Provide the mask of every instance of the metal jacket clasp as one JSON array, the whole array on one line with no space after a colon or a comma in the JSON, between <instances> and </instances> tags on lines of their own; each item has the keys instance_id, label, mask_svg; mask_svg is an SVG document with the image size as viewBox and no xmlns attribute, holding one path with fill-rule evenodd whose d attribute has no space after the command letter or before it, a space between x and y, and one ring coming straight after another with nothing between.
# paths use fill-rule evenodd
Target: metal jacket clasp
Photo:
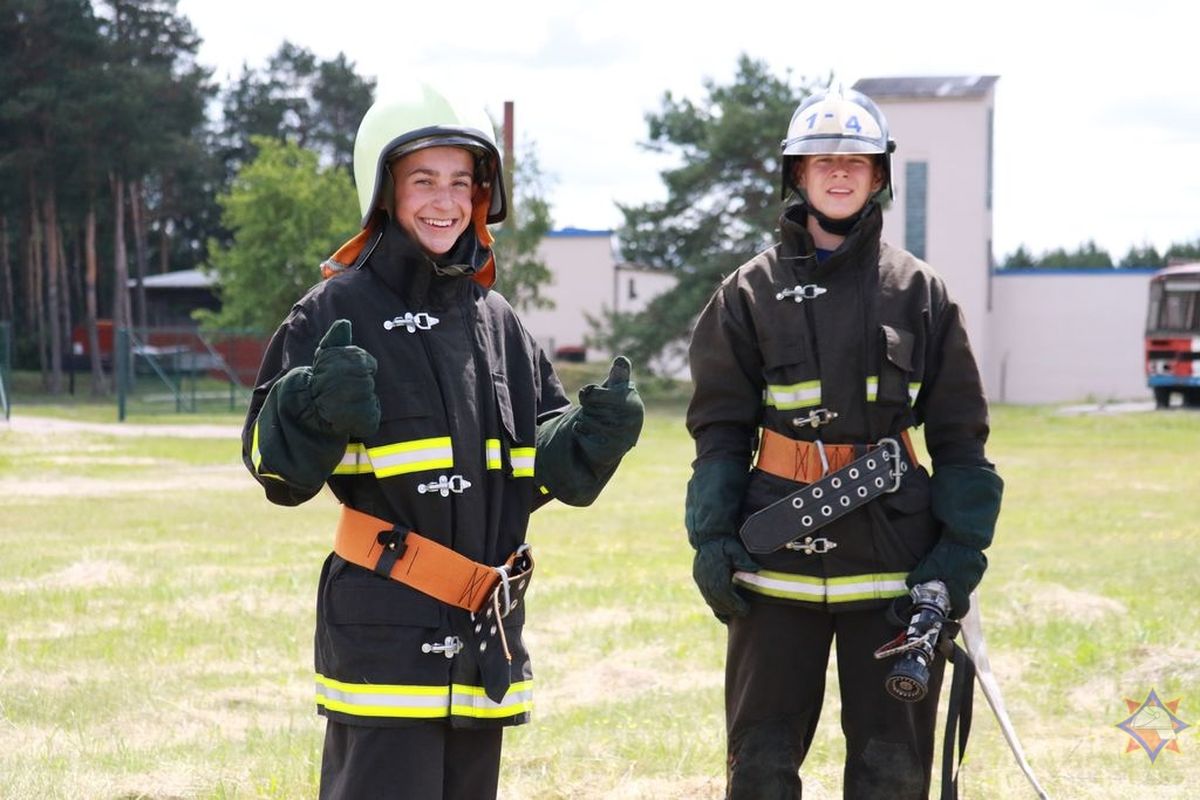
<instances>
[{"instance_id":1,"label":"metal jacket clasp","mask_svg":"<svg viewBox=\"0 0 1200 800\"><path fill-rule=\"evenodd\" d=\"M792 288L782 290L776 294L776 300L782 300L791 297L795 303L800 303L806 300L812 300L828 291L828 290L815 284L803 285L799 284Z\"/></svg>"},{"instance_id":2,"label":"metal jacket clasp","mask_svg":"<svg viewBox=\"0 0 1200 800\"><path fill-rule=\"evenodd\" d=\"M412 313L408 312L405 314L383 322L383 327L389 331L395 328L404 327L411 333L421 330L429 330L441 320L425 312Z\"/></svg>"},{"instance_id":3,"label":"metal jacket clasp","mask_svg":"<svg viewBox=\"0 0 1200 800\"><path fill-rule=\"evenodd\" d=\"M447 497L452 492L460 494L472 485L467 479L460 475L449 476L443 475L436 480L418 486L418 493L423 494L436 491L440 493L442 497Z\"/></svg>"}]
</instances>

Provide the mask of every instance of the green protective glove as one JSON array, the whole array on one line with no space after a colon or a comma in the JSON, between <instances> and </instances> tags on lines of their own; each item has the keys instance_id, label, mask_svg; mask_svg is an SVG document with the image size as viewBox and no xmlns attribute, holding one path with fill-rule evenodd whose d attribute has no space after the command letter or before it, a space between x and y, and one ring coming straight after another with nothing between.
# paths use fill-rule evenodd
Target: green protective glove
<instances>
[{"instance_id":1,"label":"green protective glove","mask_svg":"<svg viewBox=\"0 0 1200 800\"><path fill-rule=\"evenodd\" d=\"M749 605L733 583L733 572L740 571L758 572L762 567L749 555L735 532L744 492L749 481L749 473L745 465L733 459L710 459L696 462L687 488L685 519L689 542L696 550L693 561L693 578L703 598L718 619L725 624L732 616L743 616L749 612Z\"/></svg>"},{"instance_id":2,"label":"green protective glove","mask_svg":"<svg viewBox=\"0 0 1200 800\"><path fill-rule=\"evenodd\" d=\"M601 385L589 384L580 390L580 405L538 426L536 441L537 481L546 487L554 497L569 505L586 506L594 502L615 471L625 453L636 444L643 423L644 407L630 376L630 362L622 355L613 360L607 379Z\"/></svg>"},{"instance_id":3,"label":"green protective glove","mask_svg":"<svg viewBox=\"0 0 1200 800\"><path fill-rule=\"evenodd\" d=\"M944 534L960 544L984 550L991 544L1003 494L1003 481L992 467L980 465L945 465L936 468L930 483L932 513L945 527Z\"/></svg>"},{"instance_id":4,"label":"green protective glove","mask_svg":"<svg viewBox=\"0 0 1200 800\"><path fill-rule=\"evenodd\" d=\"M906 581L909 587L934 579L940 580L946 585L951 602L950 617L960 619L970 608L969 598L972 591L978 586L987 567L987 557L980 549L958 543L944 536L909 574Z\"/></svg>"},{"instance_id":5,"label":"green protective glove","mask_svg":"<svg viewBox=\"0 0 1200 800\"><path fill-rule=\"evenodd\" d=\"M360 347L351 344L352 336L350 320L340 319L334 322L319 343L315 353L309 386L316 413L327 432L361 439L373 435L378 429L380 421L380 405L374 389L374 377L377 367L376 359Z\"/></svg>"},{"instance_id":6,"label":"green protective glove","mask_svg":"<svg viewBox=\"0 0 1200 800\"><path fill-rule=\"evenodd\" d=\"M1003 494L1003 481L990 465L949 464L936 467L931 480L931 509L934 516L942 525L941 539L908 576L907 582L910 587L931 579L939 579L946 585L950 595L952 618L959 619L968 611L970 593L980 582L987 567L987 559L983 551L991 544Z\"/></svg>"},{"instance_id":7,"label":"green protective glove","mask_svg":"<svg viewBox=\"0 0 1200 800\"><path fill-rule=\"evenodd\" d=\"M644 420L644 405L631 379L631 363L625 356L617 356L613 361L608 375L601 385L589 384L581 389L579 395L580 410L575 427L575 436L588 461L599 469L616 465L628 450L637 443Z\"/></svg>"},{"instance_id":8,"label":"green protective glove","mask_svg":"<svg viewBox=\"0 0 1200 800\"><path fill-rule=\"evenodd\" d=\"M705 542L696 549L693 561L693 578L703 598L719 621L726 623L734 616L745 616L749 611L749 604L733 584L733 572L738 571L756 572L761 568L752 558L739 540L733 537L720 537Z\"/></svg>"}]
</instances>

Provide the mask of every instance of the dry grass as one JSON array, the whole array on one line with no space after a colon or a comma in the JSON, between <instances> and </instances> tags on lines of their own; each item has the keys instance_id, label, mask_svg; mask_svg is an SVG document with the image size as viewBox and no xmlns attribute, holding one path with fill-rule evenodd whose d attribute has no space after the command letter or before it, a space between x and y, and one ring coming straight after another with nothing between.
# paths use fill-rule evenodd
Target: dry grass
<instances>
[{"instance_id":1,"label":"dry grass","mask_svg":"<svg viewBox=\"0 0 1200 800\"><path fill-rule=\"evenodd\" d=\"M139 437L59 424L50 429L18 425L0 435L0 795L17 800L314 797L322 731L310 698L313 590L336 512L324 496L298 509L272 508L242 471L230 426L217 427L218 438L176 437L168 427ZM1033 766L1053 798L1192 797L1200 780L1200 748L1191 729L1152 765L1143 752L1123 753L1129 738L1114 726L1129 713L1123 699L1180 698L1179 715L1200 728L1200 608L1192 600L1200 543L1196 509L1200 415L1181 413L1068 418L1049 409L997 409L992 453L1007 481L1006 504L983 597L992 663ZM600 502L591 509L546 508L538 513L530 536L539 555L539 575L530 592L528 633L538 684L534 724L506 733L503 798L633 799L720 798L723 784L722 676L725 636L690 584L690 554L682 529L682 502L691 451L677 415L655 414L643 439ZM964 797L1032 798L981 698L962 781ZM804 774L806 798L840 798L841 757L835 672L830 668L825 715Z\"/></svg>"}]
</instances>

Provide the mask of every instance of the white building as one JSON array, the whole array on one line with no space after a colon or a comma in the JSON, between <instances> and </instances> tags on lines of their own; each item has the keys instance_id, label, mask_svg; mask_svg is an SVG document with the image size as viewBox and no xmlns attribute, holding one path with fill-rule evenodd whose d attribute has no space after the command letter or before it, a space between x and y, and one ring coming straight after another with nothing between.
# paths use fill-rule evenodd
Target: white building
<instances>
[{"instance_id":1,"label":"white building","mask_svg":"<svg viewBox=\"0 0 1200 800\"><path fill-rule=\"evenodd\" d=\"M963 308L969 333L990 398L998 402L1033 403L1149 398L1143 363L1143 340L1150 270L1033 270L995 271L992 256L993 124L997 76L869 78L853 86L875 100L887 118L897 149L893 157L894 202L884 215L883 237L929 262L946 280L953 295Z\"/></svg>"},{"instance_id":2,"label":"white building","mask_svg":"<svg viewBox=\"0 0 1200 800\"><path fill-rule=\"evenodd\" d=\"M592 332L591 319L600 319L605 311L634 312L642 310L650 299L672 287L676 281L676 276L619 260L612 230L563 229L550 231L539 247L538 256L553 274L550 284L542 288L541 294L555 303L552 309L528 309L520 312L522 322L548 353L564 358L577 358L594 361L607 359L611 354L586 347L586 339Z\"/></svg>"}]
</instances>

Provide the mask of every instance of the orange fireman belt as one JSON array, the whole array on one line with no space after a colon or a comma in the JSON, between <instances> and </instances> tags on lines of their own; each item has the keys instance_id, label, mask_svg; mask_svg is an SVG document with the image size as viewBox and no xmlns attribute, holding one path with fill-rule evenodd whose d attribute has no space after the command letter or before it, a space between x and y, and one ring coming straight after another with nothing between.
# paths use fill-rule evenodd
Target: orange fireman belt
<instances>
[{"instance_id":1,"label":"orange fireman belt","mask_svg":"<svg viewBox=\"0 0 1200 800\"><path fill-rule=\"evenodd\" d=\"M334 552L345 560L411 587L442 602L477 614L490 605L489 614L493 611L501 618L506 616L526 589L534 565L529 547L524 545L511 555L503 565L494 567L478 563L437 542L406 528L343 505L334 543Z\"/></svg>"},{"instance_id":2,"label":"orange fireman belt","mask_svg":"<svg viewBox=\"0 0 1200 800\"><path fill-rule=\"evenodd\" d=\"M763 471L790 480L803 483L814 483L825 475L843 468L868 451L874 445L832 444L795 440L769 429L763 428L758 453L756 466ZM919 465L907 428L898 435L914 468Z\"/></svg>"}]
</instances>

